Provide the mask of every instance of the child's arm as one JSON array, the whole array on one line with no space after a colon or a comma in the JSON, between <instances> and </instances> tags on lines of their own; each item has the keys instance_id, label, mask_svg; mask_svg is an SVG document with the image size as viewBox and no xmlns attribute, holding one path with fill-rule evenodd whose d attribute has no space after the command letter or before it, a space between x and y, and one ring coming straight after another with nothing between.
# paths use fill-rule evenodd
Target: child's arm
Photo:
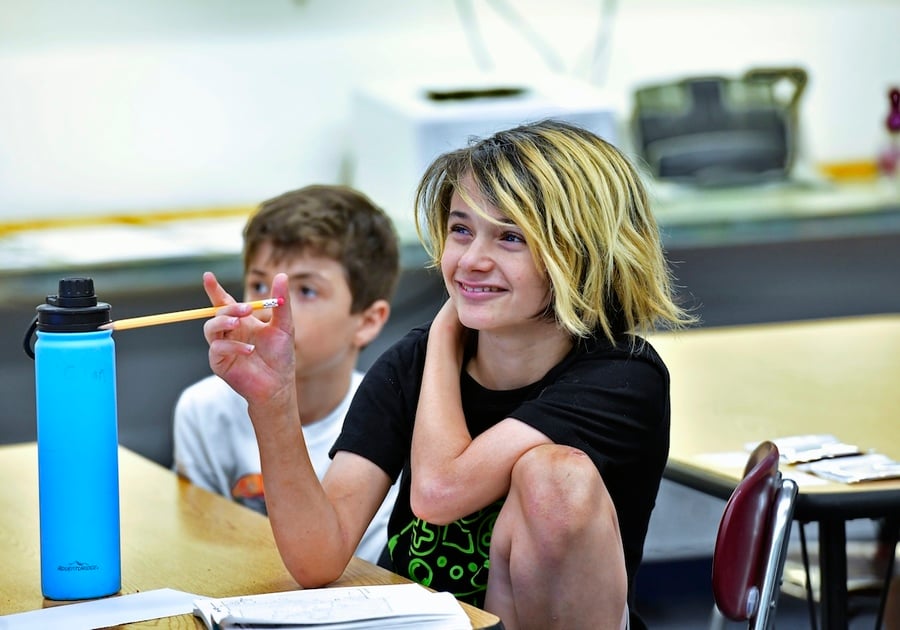
<instances>
[{"instance_id":1,"label":"child's arm","mask_svg":"<svg viewBox=\"0 0 900 630\"><path fill-rule=\"evenodd\" d=\"M430 327L424 371L412 441L412 470L411 507L417 516L435 524L447 523L469 514L503 496L508 492L512 467L521 455L535 446L551 442L545 435L515 419L505 419L473 440L467 428L461 402L460 381L465 330L460 323L452 301L447 301Z\"/></svg>"},{"instance_id":2,"label":"child's arm","mask_svg":"<svg viewBox=\"0 0 900 630\"><path fill-rule=\"evenodd\" d=\"M336 457L326 476L327 491L319 481L311 464L301 429L296 392L293 319L285 274L275 275L271 295L284 298L284 304L274 311L268 323L248 316L252 310L236 303L211 274L205 274L203 283L213 305L224 306L223 313L207 321L203 327L208 344L211 369L246 399L259 446L262 473L265 480L267 510L275 539L286 567L299 584L305 587L321 586L337 579L345 569L368 524L391 485L388 476L375 465L360 457L347 455Z\"/></svg>"}]
</instances>

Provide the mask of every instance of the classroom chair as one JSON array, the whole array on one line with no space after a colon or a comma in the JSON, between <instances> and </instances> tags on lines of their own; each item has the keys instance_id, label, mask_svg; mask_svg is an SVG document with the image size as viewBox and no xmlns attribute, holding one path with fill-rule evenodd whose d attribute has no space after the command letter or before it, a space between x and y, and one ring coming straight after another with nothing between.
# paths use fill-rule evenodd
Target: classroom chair
<instances>
[{"instance_id":1,"label":"classroom chair","mask_svg":"<svg viewBox=\"0 0 900 630\"><path fill-rule=\"evenodd\" d=\"M726 618L735 621L747 621L751 630L766 630L773 626L787 552L797 486L793 480L783 478L778 468L780 455L776 445L768 440L757 445L749 457L741 480L727 502L718 529L712 564L712 584L715 603L710 628L722 628Z\"/></svg>"}]
</instances>

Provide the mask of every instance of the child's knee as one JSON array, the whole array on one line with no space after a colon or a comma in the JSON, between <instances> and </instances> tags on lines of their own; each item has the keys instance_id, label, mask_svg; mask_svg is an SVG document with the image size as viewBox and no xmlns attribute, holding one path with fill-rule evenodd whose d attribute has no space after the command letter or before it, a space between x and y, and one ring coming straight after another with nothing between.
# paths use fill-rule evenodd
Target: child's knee
<instances>
[{"instance_id":1,"label":"child's knee","mask_svg":"<svg viewBox=\"0 0 900 630\"><path fill-rule=\"evenodd\" d=\"M614 507L600 475L592 461L585 453L572 447L557 445L544 445L530 450L521 457L513 469L511 492L516 492L523 519L531 531L551 544L555 542L562 544L588 529L608 521L610 514L615 515Z\"/></svg>"}]
</instances>

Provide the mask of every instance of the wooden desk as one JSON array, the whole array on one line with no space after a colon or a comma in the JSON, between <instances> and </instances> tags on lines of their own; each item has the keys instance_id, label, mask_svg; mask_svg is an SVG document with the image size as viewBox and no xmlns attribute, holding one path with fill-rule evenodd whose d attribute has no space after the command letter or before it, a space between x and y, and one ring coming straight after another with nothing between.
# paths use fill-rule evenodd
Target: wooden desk
<instances>
[{"instance_id":1,"label":"wooden desk","mask_svg":"<svg viewBox=\"0 0 900 630\"><path fill-rule=\"evenodd\" d=\"M695 330L653 336L651 340L670 369L672 413L671 446L665 477L726 500L740 478L746 456L727 459L712 455L743 450L744 444L796 434L830 433L863 449L874 449L900 461L900 314ZM818 523L822 586L821 600L823 628L846 627L847 604L846 521L857 518L879 518L900 512L900 479L851 485L827 482L804 474L790 466L782 466L784 474L797 480L800 488L795 511L795 520Z\"/></svg>"},{"instance_id":2,"label":"wooden desk","mask_svg":"<svg viewBox=\"0 0 900 630\"><path fill-rule=\"evenodd\" d=\"M166 587L212 597L223 597L298 589L281 561L266 517L180 479L172 472L122 447L120 451L120 481L122 556L122 595ZM0 615L21 612L57 604L43 598L40 586L39 533L36 444L32 443L0 447L0 553L4 567L0 574ZM408 580L356 557L334 586L404 583ZM475 628L503 628L496 616L463 604ZM146 622L151 627L203 628L202 623L188 615Z\"/></svg>"}]
</instances>

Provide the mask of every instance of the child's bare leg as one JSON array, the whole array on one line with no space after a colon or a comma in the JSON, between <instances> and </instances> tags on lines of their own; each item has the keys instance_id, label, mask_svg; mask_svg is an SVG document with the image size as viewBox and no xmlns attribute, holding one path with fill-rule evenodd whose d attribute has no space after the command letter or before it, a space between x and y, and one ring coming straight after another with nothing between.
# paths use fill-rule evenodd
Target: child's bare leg
<instances>
[{"instance_id":1,"label":"child's bare leg","mask_svg":"<svg viewBox=\"0 0 900 630\"><path fill-rule=\"evenodd\" d=\"M567 446L546 445L535 448L522 456L513 469L510 491L493 530L490 555L491 564L485 608L500 616L507 630L566 628L618 629L623 627L627 593L627 579L620 534L614 506L595 466L583 452Z\"/></svg>"}]
</instances>

